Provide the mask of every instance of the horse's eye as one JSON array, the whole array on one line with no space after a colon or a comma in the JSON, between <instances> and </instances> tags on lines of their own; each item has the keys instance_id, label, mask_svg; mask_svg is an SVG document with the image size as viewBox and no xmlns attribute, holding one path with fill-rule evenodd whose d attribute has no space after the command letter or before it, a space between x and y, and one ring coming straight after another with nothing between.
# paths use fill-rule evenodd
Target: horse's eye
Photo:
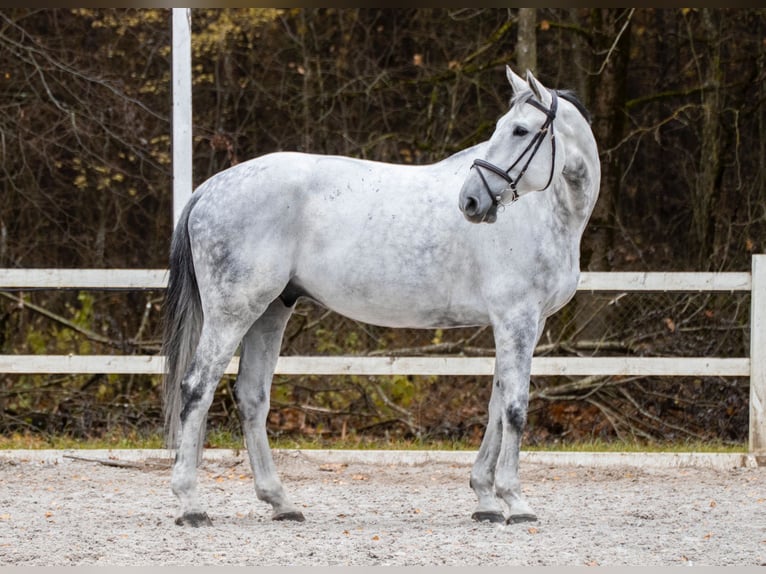
<instances>
[{"instance_id":1,"label":"horse's eye","mask_svg":"<svg viewBox=\"0 0 766 574\"><path fill-rule=\"evenodd\" d=\"M528 130L525 128L521 126L516 126L513 131L513 135L516 136L524 136L528 134Z\"/></svg>"}]
</instances>

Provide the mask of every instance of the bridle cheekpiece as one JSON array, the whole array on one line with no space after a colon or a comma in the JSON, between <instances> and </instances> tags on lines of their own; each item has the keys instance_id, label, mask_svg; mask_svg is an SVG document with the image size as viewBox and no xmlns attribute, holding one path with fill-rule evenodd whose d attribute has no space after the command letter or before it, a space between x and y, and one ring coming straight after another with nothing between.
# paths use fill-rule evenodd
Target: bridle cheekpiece
<instances>
[{"instance_id":1,"label":"bridle cheekpiece","mask_svg":"<svg viewBox=\"0 0 766 574\"><path fill-rule=\"evenodd\" d=\"M555 90L549 90L552 97L550 108L546 108L539 102L530 98L526 102L541 111L547 116L545 121L524 150L509 167L505 170L488 161L481 159L475 159L471 168L476 167L486 190L492 201L492 209L496 210L501 203L502 198L509 190L512 195L511 203L519 198L517 188L518 184L526 172L530 164L543 142L549 130L552 154L550 174L547 184L538 191L542 191L551 185L554 172L556 150L554 128L553 122L556 116L558 103L558 98ZM507 185L498 195L493 193L481 169L488 170L506 181ZM514 180L510 175L510 171L529 154L525 163Z\"/></svg>"}]
</instances>

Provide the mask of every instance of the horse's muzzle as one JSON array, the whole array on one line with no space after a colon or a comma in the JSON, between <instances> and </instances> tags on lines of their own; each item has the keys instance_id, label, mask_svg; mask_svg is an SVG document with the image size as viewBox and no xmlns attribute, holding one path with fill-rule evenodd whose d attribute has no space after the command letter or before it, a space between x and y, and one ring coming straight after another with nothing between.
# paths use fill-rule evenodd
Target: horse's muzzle
<instances>
[{"instance_id":1,"label":"horse's muzzle","mask_svg":"<svg viewBox=\"0 0 766 574\"><path fill-rule=\"evenodd\" d=\"M494 223L497 218L497 205L488 201L488 196L484 193L474 193L463 190L460 195L459 206L461 211L467 220L473 223Z\"/></svg>"}]
</instances>

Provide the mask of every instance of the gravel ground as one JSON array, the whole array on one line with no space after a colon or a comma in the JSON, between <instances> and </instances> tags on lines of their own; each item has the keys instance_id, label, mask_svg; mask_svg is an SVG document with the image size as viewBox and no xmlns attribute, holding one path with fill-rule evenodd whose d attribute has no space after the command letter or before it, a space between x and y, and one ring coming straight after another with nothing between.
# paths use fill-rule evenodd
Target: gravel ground
<instances>
[{"instance_id":1,"label":"gravel ground","mask_svg":"<svg viewBox=\"0 0 766 574\"><path fill-rule=\"evenodd\" d=\"M255 499L249 463L236 456L204 462L200 470L200 487L214 526L195 529L174 526L176 502L169 489L170 472L167 460L149 459L119 467L68 458L53 461L0 457L0 565L439 565L766 565L766 468L639 468L628 466L589 467L522 462L522 479L527 499L538 514L539 522L505 526L471 521L475 498L468 485L470 465L464 462L432 462L417 465L327 462L300 452L280 452L275 459L286 487L307 516L305 523L271 522L269 506Z\"/></svg>"}]
</instances>

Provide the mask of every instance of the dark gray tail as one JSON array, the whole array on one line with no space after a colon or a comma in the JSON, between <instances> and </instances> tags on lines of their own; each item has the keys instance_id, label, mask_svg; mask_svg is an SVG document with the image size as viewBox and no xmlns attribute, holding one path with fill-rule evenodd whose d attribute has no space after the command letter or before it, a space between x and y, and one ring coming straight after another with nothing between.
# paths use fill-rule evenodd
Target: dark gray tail
<instances>
[{"instance_id":1,"label":"dark gray tail","mask_svg":"<svg viewBox=\"0 0 766 574\"><path fill-rule=\"evenodd\" d=\"M182 406L181 385L183 377L194 355L199 339L203 318L198 286L195 274L188 230L188 219L191 210L200 197L194 193L182 213L172 236L169 265L169 276L164 305L164 327L162 351L167 360L163 382L163 404L165 423L165 435L168 448L176 448Z\"/></svg>"}]
</instances>

